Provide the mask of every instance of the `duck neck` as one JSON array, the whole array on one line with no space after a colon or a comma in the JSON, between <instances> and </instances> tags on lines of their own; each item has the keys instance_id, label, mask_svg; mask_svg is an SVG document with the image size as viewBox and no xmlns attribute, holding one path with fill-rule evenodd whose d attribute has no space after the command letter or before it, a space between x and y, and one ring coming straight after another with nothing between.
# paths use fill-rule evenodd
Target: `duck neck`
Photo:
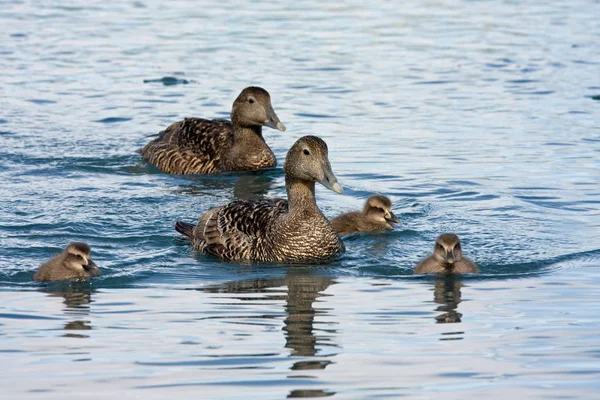
<instances>
[{"instance_id":1,"label":"duck neck","mask_svg":"<svg viewBox=\"0 0 600 400\"><path fill-rule=\"evenodd\" d=\"M317 206L315 196L315 182L286 177L285 180L289 206L289 210L290 214L295 215L299 213L309 212L313 212L316 210L320 215L320 211Z\"/></svg>"},{"instance_id":2,"label":"duck neck","mask_svg":"<svg viewBox=\"0 0 600 400\"><path fill-rule=\"evenodd\" d=\"M233 127L234 137L235 141L246 141L250 142L255 141L258 139L264 142L261 125L250 125L242 124L234 114L231 115Z\"/></svg>"}]
</instances>

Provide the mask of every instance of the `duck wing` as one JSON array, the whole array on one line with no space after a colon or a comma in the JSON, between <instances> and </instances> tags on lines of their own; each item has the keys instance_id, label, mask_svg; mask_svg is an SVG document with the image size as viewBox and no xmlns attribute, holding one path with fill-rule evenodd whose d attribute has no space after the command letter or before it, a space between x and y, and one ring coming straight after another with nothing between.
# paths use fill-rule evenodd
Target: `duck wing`
<instances>
[{"instance_id":1,"label":"duck wing","mask_svg":"<svg viewBox=\"0 0 600 400\"><path fill-rule=\"evenodd\" d=\"M254 251L265 244L270 227L279 216L288 212L288 201L281 199L268 199L253 201L237 201L209 211L202 217L194 232L196 237L201 236L204 243L204 252L230 260L243 260L254 259Z\"/></svg>"},{"instance_id":2,"label":"duck wing","mask_svg":"<svg viewBox=\"0 0 600 400\"><path fill-rule=\"evenodd\" d=\"M208 174L217 172L221 170L221 160L226 149L230 146L233 139L233 127L230 121L222 120L209 120L198 118L187 118L182 121L174 123L163 131L159 133L159 137L148 143L141 151L142 156L145 161L168 173L179 174Z\"/></svg>"}]
</instances>

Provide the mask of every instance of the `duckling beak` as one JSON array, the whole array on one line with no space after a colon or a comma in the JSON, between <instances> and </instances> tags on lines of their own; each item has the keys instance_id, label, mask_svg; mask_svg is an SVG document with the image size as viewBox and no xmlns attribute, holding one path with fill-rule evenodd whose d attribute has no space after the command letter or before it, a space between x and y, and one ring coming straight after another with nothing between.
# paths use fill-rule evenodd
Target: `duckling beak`
<instances>
[{"instance_id":1,"label":"duckling beak","mask_svg":"<svg viewBox=\"0 0 600 400\"><path fill-rule=\"evenodd\" d=\"M324 178L318 182L327 188L339 194L343 194L343 187L338 183L337 179L331 170L329 163L328 162L324 169Z\"/></svg>"},{"instance_id":2,"label":"duckling beak","mask_svg":"<svg viewBox=\"0 0 600 400\"><path fill-rule=\"evenodd\" d=\"M385 220L392 223L399 223L400 221L398 217L391 211L390 210L389 215L385 216Z\"/></svg>"},{"instance_id":3,"label":"duckling beak","mask_svg":"<svg viewBox=\"0 0 600 400\"><path fill-rule=\"evenodd\" d=\"M96 264L90 259L88 260L88 264L84 266L84 269L89 272L94 276L96 277L100 275L100 271Z\"/></svg>"},{"instance_id":4,"label":"duckling beak","mask_svg":"<svg viewBox=\"0 0 600 400\"><path fill-rule=\"evenodd\" d=\"M446 262L449 264L453 264L455 262L455 258L453 252L454 251L447 251L446 258Z\"/></svg>"},{"instance_id":5,"label":"duckling beak","mask_svg":"<svg viewBox=\"0 0 600 400\"><path fill-rule=\"evenodd\" d=\"M285 131L286 129L285 125L280 121L278 117L274 111L272 107L270 107L267 112L267 119L264 121L264 125L274 129L276 129L280 131Z\"/></svg>"}]
</instances>

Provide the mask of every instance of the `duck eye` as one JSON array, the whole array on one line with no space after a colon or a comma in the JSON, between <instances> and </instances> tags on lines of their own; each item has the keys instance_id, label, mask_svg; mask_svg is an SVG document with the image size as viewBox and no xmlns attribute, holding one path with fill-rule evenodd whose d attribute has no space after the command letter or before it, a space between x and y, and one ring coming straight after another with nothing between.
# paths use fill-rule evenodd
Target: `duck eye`
<instances>
[{"instance_id":1,"label":"duck eye","mask_svg":"<svg viewBox=\"0 0 600 400\"><path fill-rule=\"evenodd\" d=\"M256 101L252 98L249 98L248 101L251 105L253 103Z\"/></svg>"},{"instance_id":2,"label":"duck eye","mask_svg":"<svg viewBox=\"0 0 600 400\"><path fill-rule=\"evenodd\" d=\"M310 154L309 150L305 149L304 148L303 153L306 155L310 155Z\"/></svg>"}]
</instances>

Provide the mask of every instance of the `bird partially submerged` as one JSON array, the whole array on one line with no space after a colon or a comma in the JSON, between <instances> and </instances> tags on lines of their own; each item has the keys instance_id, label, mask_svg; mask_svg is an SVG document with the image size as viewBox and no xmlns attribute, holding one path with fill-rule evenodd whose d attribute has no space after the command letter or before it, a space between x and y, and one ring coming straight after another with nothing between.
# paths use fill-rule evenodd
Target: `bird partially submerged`
<instances>
[{"instance_id":1,"label":"bird partially submerged","mask_svg":"<svg viewBox=\"0 0 600 400\"><path fill-rule=\"evenodd\" d=\"M288 152L284 166L286 188L288 199L270 199L254 201L236 201L220 207L213 208L200 217L198 224L194 225L178 221L175 226L176 230L189 238L194 248L200 251L230 260L248 260L262 262L311 262L329 259L345 250L343 243L317 205L315 198L315 182L319 182L327 188L342 194L342 189L332 171L328 156L328 148L323 140L314 136L304 136L297 141Z\"/></svg>"},{"instance_id":2,"label":"bird partially submerged","mask_svg":"<svg viewBox=\"0 0 600 400\"><path fill-rule=\"evenodd\" d=\"M91 251L88 244L81 242L73 242L62 252L54 257L46 263L42 264L34 276L34 280L41 281L76 280L88 280L93 277L100 276L100 271L91 258Z\"/></svg>"},{"instance_id":3,"label":"bird partially submerged","mask_svg":"<svg viewBox=\"0 0 600 400\"><path fill-rule=\"evenodd\" d=\"M435 244L433 254L424 259L417 264L414 274L435 273L478 273L479 269L473 261L462 255L462 249L460 241L456 234L446 233L438 237Z\"/></svg>"},{"instance_id":4,"label":"bird partially submerged","mask_svg":"<svg viewBox=\"0 0 600 400\"><path fill-rule=\"evenodd\" d=\"M269 92L259 87L248 87L241 92L234 102L231 113L231 122L224 120L210 120L199 118L186 118L169 126L144 147L140 151L144 160L165 172L173 174L210 174L218 172L252 170L276 166L276 158L262 136L262 127L266 126L285 132L285 126L281 123L272 106Z\"/></svg>"},{"instance_id":5,"label":"bird partially submerged","mask_svg":"<svg viewBox=\"0 0 600 400\"><path fill-rule=\"evenodd\" d=\"M392 211L392 203L388 197L381 195L375 195L368 199L362 211L349 212L340 215L331 221L334 230L340 235L344 235L359 232L382 232L393 228L392 224L400 221Z\"/></svg>"}]
</instances>

